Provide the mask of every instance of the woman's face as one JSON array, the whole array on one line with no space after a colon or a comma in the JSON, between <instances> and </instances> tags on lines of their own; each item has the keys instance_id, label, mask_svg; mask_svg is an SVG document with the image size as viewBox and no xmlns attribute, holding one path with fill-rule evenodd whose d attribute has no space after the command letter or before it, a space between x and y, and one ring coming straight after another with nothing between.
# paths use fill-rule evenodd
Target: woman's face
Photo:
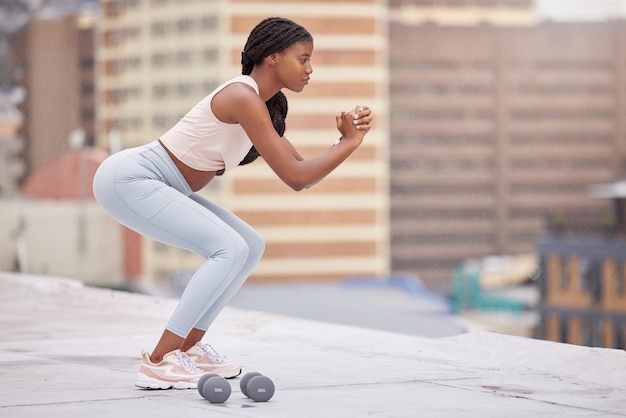
<instances>
[{"instance_id":1,"label":"woman's face","mask_svg":"<svg viewBox=\"0 0 626 418\"><path fill-rule=\"evenodd\" d=\"M310 75L313 71L311 64L311 58L313 50L313 42L309 41L301 41L296 43L276 54L276 64L275 69L285 88L295 92L300 92L309 82Z\"/></svg>"}]
</instances>

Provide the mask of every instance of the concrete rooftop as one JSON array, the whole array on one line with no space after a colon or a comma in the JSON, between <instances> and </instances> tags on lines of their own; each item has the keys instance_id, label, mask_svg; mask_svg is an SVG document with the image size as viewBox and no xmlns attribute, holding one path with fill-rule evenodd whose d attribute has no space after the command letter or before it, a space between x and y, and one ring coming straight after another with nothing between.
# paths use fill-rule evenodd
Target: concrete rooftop
<instances>
[{"instance_id":1,"label":"concrete rooftop","mask_svg":"<svg viewBox=\"0 0 626 418\"><path fill-rule=\"evenodd\" d=\"M242 364L244 372L259 371L274 379L276 394L268 403L255 403L241 395L237 379L230 381L234 391L226 404L216 405L201 399L196 390L147 391L133 387L142 349L151 350L177 301L171 299L92 288L73 280L0 273L0 417L266 417L277 418L326 417L555 417L626 417L626 351L573 346L479 331L438 338L428 338L227 307L205 339L234 362Z\"/></svg>"}]
</instances>

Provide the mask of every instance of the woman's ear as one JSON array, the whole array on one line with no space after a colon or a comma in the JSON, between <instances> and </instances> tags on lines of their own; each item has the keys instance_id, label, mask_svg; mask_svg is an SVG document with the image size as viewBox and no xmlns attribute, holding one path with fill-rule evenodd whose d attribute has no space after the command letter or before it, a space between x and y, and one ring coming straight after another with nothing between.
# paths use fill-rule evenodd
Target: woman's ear
<instances>
[{"instance_id":1,"label":"woman's ear","mask_svg":"<svg viewBox=\"0 0 626 418\"><path fill-rule=\"evenodd\" d=\"M278 54L276 53L274 53L266 57L265 58L266 62L272 67L277 65L278 61Z\"/></svg>"}]
</instances>

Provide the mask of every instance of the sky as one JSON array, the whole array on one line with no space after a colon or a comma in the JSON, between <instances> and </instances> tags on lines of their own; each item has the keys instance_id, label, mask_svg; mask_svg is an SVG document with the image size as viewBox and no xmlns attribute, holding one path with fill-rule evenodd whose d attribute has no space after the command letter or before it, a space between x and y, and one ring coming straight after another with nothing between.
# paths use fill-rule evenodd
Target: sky
<instances>
[{"instance_id":1,"label":"sky","mask_svg":"<svg viewBox=\"0 0 626 418\"><path fill-rule=\"evenodd\" d=\"M536 0L536 4L537 12L543 20L566 21L590 21L603 20L617 18L626 18L626 0Z\"/></svg>"}]
</instances>

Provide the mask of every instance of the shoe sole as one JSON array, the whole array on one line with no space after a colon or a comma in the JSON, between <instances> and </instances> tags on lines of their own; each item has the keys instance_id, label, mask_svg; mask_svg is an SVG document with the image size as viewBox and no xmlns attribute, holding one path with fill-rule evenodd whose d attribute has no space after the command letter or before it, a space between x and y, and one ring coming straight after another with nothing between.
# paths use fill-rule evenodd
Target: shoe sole
<instances>
[{"instance_id":1,"label":"shoe sole","mask_svg":"<svg viewBox=\"0 0 626 418\"><path fill-rule=\"evenodd\" d=\"M135 385L136 386L143 389L161 390L172 389L197 389L197 382L191 382L179 381L177 382L165 381L152 378L146 376L141 373L138 373Z\"/></svg>"},{"instance_id":2,"label":"shoe sole","mask_svg":"<svg viewBox=\"0 0 626 418\"><path fill-rule=\"evenodd\" d=\"M203 369L203 368L199 366L201 370L205 373L214 373L226 379L232 379L237 377L242 373L242 369L240 368L236 371L221 371L218 369Z\"/></svg>"},{"instance_id":3,"label":"shoe sole","mask_svg":"<svg viewBox=\"0 0 626 418\"><path fill-rule=\"evenodd\" d=\"M242 373L242 369L240 369L235 373L217 373L219 374L226 379L232 379L237 377Z\"/></svg>"}]
</instances>

